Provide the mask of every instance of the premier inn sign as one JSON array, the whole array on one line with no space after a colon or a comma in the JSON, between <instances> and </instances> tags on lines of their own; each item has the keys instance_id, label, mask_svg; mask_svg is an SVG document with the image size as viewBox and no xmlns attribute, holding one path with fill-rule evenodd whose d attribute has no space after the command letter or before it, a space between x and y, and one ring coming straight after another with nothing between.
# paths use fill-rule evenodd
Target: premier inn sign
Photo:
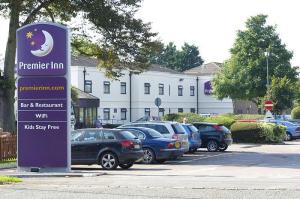
<instances>
[{"instance_id":1,"label":"premier inn sign","mask_svg":"<svg viewBox=\"0 0 300 199\"><path fill-rule=\"evenodd\" d=\"M51 23L38 23L25 26L17 30L17 62L18 84L18 119L17 123L18 127L18 168L22 170L35 167L39 168L46 171L57 171L62 170L67 172L70 168L70 96L70 85L69 70L70 60L69 37L68 29L62 25Z\"/></svg>"}]
</instances>

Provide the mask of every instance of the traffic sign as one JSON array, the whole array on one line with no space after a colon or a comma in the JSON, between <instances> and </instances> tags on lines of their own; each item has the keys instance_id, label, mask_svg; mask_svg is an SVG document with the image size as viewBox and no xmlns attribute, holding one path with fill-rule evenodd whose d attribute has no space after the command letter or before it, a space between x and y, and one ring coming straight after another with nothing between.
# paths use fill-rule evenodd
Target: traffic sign
<instances>
[{"instance_id":1,"label":"traffic sign","mask_svg":"<svg viewBox=\"0 0 300 199\"><path fill-rule=\"evenodd\" d=\"M269 101L265 101L264 106L266 110L270 110L270 112L273 108L273 106L274 106L272 101L268 100Z\"/></svg>"},{"instance_id":2,"label":"traffic sign","mask_svg":"<svg viewBox=\"0 0 300 199\"><path fill-rule=\"evenodd\" d=\"M159 107L160 106L162 101L161 102L161 98L156 98L154 102L157 107Z\"/></svg>"}]
</instances>

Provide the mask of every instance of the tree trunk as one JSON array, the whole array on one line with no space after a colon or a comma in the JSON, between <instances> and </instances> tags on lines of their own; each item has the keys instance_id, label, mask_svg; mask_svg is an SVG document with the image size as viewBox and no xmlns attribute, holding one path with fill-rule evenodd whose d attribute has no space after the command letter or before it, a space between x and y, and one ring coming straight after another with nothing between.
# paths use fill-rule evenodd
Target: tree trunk
<instances>
[{"instance_id":1,"label":"tree trunk","mask_svg":"<svg viewBox=\"0 0 300 199\"><path fill-rule=\"evenodd\" d=\"M18 29L19 25L19 4L20 2L16 0L12 0L14 1L11 1L10 13L10 17L9 32L8 39L6 47L5 59L4 64L4 80L8 82L13 82L15 77L15 68L16 46L16 30ZM14 105L15 99L15 87L11 88L4 89L4 107L3 114L4 112L3 125L3 130L5 131L12 132L16 132L15 115Z\"/></svg>"}]
</instances>

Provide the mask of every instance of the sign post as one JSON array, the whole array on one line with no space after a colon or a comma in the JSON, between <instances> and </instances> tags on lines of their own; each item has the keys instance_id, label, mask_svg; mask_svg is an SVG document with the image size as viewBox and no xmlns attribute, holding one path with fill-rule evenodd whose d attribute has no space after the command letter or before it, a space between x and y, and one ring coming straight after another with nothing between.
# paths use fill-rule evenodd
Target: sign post
<instances>
[{"instance_id":1,"label":"sign post","mask_svg":"<svg viewBox=\"0 0 300 199\"><path fill-rule=\"evenodd\" d=\"M69 71L70 61L69 30L64 26L53 23L36 23L22 27L17 30L17 63L18 83L17 87L18 99L17 123L18 135L18 159L17 161L18 169L22 171L45 171L66 172L70 171L71 160L70 131L70 110L71 106L70 89L70 80Z\"/></svg>"},{"instance_id":2,"label":"sign post","mask_svg":"<svg viewBox=\"0 0 300 199\"><path fill-rule=\"evenodd\" d=\"M161 98L157 98L159 97L155 98L154 104L155 102L155 104L158 108L158 120L160 116L159 115L159 108L162 102Z\"/></svg>"}]
</instances>

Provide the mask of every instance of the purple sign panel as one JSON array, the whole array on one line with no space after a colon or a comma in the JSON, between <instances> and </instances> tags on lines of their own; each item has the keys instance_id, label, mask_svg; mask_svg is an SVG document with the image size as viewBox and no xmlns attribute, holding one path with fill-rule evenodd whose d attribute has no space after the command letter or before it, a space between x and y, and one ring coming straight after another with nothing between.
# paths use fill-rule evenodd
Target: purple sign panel
<instances>
[{"instance_id":1,"label":"purple sign panel","mask_svg":"<svg viewBox=\"0 0 300 199\"><path fill-rule=\"evenodd\" d=\"M204 83L204 94L207 95L211 95L212 93L213 88L212 90L212 88L211 81L208 81Z\"/></svg>"},{"instance_id":2,"label":"purple sign panel","mask_svg":"<svg viewBox=\"0 0 300 199\"><path fill-rule=\"evenodd\" d=\"M17 67L18 75L23 76L43 76L52 76L65 75L67 71L67 64L68 58L66 55L68 54L66 46L68 41L67 38L68 37L67 30L64 26L53 24L43 23L39 23L21 27L17 32L17 56L18 54Z\"/></svg>"},{"instance_id":3,"label":"purple sign panel","mask_svg":"<svg viewBox=\"0 0 300 199\"><path fill-rule=\"evenodd\" d=\"M70 163L69 142L69 133L70 116L69 118L70 90L68 76L69 59L68 38L68 30L63 26L51 23L40 23L28 25L17 30L17 49L18 95L18 167L25 167L56 168L68 168Z\"/></svg>"}]
</instances>

